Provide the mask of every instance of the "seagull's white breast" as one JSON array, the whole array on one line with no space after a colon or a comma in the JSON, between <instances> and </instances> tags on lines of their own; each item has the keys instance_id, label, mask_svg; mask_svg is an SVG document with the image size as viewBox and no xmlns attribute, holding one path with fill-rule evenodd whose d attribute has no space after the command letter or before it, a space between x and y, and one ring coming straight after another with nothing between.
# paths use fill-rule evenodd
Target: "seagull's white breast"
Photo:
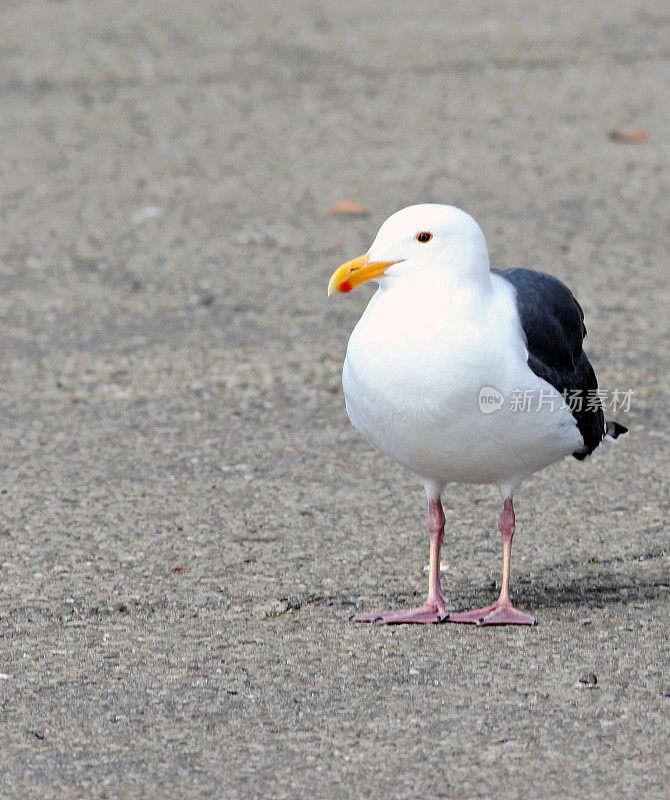
<instances>
[{"instance_id":1,"label":"seagull's white breast","mask_svg":"<svg viewBox=\"0 0 670 800\"><path fill-rule=\"evenodd\" d=\"M515 487L524 477L581 447L583 442L571 413L562 406L560 395L530 370L512 289L501 279L479 286L448 288L433 278L392 282L374 295L351 336L343 369L343 382L347 411L353 425L367 440L438 488L451 481L497 484L503 490ZM483 387L492 387L508 399L518 390L555 395L554 410L513 411L508 405L489 415L481 412L478 398Z\"/></svg>"}]
</instances>

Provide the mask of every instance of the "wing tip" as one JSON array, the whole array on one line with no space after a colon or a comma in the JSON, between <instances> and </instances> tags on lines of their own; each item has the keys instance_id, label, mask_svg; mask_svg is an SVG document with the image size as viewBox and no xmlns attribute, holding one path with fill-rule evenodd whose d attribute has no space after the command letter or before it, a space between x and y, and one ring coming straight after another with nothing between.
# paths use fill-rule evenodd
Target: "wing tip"
<instances>
[{"instance_id":1,"label":"wing tip","mask_svg":"<svg viewBox=\"0 0 670 800\"><path fill-rule=\"evenodd\" d=\"M620 436L628 432L628 428L617 422L609 420L605 422L606 427L604 439L608 441L615 441Z\"/></svg>"}]
</instances>

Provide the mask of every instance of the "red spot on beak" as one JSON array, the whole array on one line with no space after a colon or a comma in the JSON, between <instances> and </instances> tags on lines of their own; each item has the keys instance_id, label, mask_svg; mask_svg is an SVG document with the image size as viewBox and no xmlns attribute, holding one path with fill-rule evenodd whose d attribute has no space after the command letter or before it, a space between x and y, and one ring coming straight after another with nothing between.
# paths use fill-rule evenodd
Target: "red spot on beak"
<instances>
[{"instance_id":1,"label":"red spot on beak","mask_svg":"<svg viewBox=\"0 0 670 800\"><path fill-rule=\"evenodd\" d=\"M353 287L352 286L349 280L344 280L339 286L339 291L343 293L347 293L351 291Z\"/></svg>"}]
</instances>

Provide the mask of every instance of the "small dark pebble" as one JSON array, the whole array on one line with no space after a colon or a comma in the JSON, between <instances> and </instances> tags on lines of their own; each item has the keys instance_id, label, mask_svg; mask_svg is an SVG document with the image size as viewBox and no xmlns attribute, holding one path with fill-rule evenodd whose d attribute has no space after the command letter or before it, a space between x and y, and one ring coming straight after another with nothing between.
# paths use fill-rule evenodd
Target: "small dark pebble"
<instances>
[{"instance_id":1,"label":"small dark pebble","mask_svg":"<svg viewBox=\"0 0 670 800\"><path fill-rule=\"evenodd\" d=\"M583 673L579 678L579 683L586 685L593 686L597 684L597 676L593 673Z\"/></svg>"}]
</instances>

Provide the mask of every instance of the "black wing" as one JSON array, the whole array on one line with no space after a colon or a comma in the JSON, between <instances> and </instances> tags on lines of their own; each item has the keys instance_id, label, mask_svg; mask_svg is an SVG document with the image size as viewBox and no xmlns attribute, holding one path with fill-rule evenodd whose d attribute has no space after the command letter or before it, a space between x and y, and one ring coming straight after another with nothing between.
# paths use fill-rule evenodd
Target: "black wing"
<instances>
[{"instance_id":1,"label":"black wing","mask_svg":"<svg viewBox=\"0 0 670 800\"><path fill-rule=\"evenodd\" d=\"M586 333L582 308L567 287L557 279L549 275L524 269L491 270L508 281L515 287L517 305L529 352L528 365L534 373L554 386L558 392L566 396L584 441L584 447L572 454L582 461L600 444L607 431L601 404L595 391L598 387L595 373L582 348L582 343Z\"/></svg>"}]
</instances>

